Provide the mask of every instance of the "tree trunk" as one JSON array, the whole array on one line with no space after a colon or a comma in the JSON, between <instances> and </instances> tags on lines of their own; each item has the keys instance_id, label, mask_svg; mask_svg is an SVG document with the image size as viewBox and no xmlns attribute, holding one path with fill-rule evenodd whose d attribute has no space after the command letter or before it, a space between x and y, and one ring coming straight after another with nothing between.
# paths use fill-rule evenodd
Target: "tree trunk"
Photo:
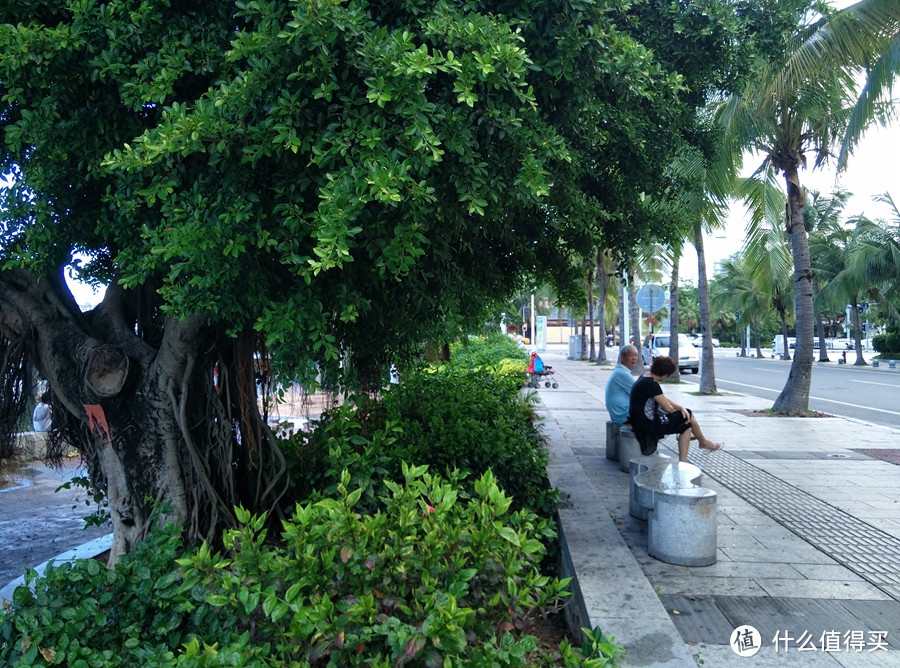
<instances>
[{"instance_id":1,"label":"tree trunk","mask_svg":"<svg viewBox=\"0 0 900 668\"><path fill-rule=\"evenodd\" d=\"M858 300L854 295L850 306L851 324L853 331L854 343L856 354L856 360L854 365L867 365L863 355L861 339L862 339L859 315L859 307Z\"/></svg>"},{"instance_id":2,"label":"tree trunk","mask_svg":"<svg viewBox=\"0 0 900 668\"><path fill-rule=\"evenodd\" d=\"M702 344L701 351L701 374L699 392L705 395L713 395L718 394L715 376L714 361L710 315L708 280L705 259L705 250L702 233L702 226L696 225L694 243L698 260L698 294L699 300L701 340Z\"/></svg>"},{"instance_id":3,"label":"tree trunk","mask_svg":"<svg viewBox=\"0 0 900 668\"><path fill-rule=\"evenodd\" d=\"M776 309L779 314L783 341L782 359L789 360L791 359L790 348L787 333L787 328L786 313L784 309L781 305L776 305Z\"/></svg>"},{"instance_id":4,"label":"tree trunk","mask_svg":"<svg viewBox=\"0 0 900 668\"><path fill-rule=\"evenodd\" d=\"M817 334L819 341L819 362L829 362L824 324L822 318L820 309L816 307L815 312ZM813 278L812 282L814 303L819 291L818 280Z\"/></svg>"},{"instance_id":5,"label":"tree trunk","mask_svg":"<svg viewBox=\"0 0 900 668\"><path fill-rule=\"evenodd\" d=\"M792 414L800 414L808 410L813 354L813 311L812 278L807 232L803 221L804 195L800 185L797 164L791 164L784 169L788 196L788 230L791 236L792 253L794 262L794 291L796 340L794 356L787 382L773 405L774 411Z\"/></svg>"},{"instance_id":6,"label":"tree trunk","mask_svg":"<svg viewBox=\"0 0 900 668\"><path fill-rule=\"evenodd\" d=\"M755 316L753 320L753 324L756 340L756 358L761 359L763 355L761 349L761 340L759 328L759 318Z\"/></svg>"},{"instance_id":7,"label":"tree trunk","mask_svg":"<svg viewBox=\"0 0 900 668\"><path fill-rule=\"evenodd\" d=\"M588 311L589 333L589 346L588 361L593 363L596 359L595 338L594 334L593 281L593 277L595 270L593 265L588 271L587 275L588 287Z\"/></svg>"},{"instance_id":8,"label":"tree trunk","mask_svg":"<svg viewBox=\"0 0 900 668\"><path fill-rule=\"evenodd\" d=\"M597 322L598 320L601 335L596 360L597 364L604 364L608 363L606 352L607 339L605 326L606 316L606 296L609 289L609 279L604 260L604 254L598 250L595 256L596 271L598 291Z\"/></svg>"},{"instance_id":9,"label":"tree trunk","mask_svg":"<svg viewBox=\"0 0 900 668\"><path fill-rule=\"evenodd\" d=\"M679 355L679 345L678 336L679 326L678 289L680 254L676 252L673 260L669 299L670 303L669 308L669 317L670 321L669 330L670 338L669 355L674 361L676 365L675 370L669 380L676 383L680 382Z\"/></svg>"},{"instance_id":10,"label":"tree trunk","mask_svg":"<svg viewBox=\"0 0 900 668\"><path fill-rule=\"evenodd\" d=\"M641 349L640 309L636 302L636 295L637 291L635 287L633 275L629 275L628 288L630 308L631 334L635 345L640 352ZM644 372L643 355L639 354L637 375L642 375Z\"/></svg>"},{"instance_id":11,"label":"tree trunk","mask_svg":"<svg viewBox=\"0 0 900 668\"><path fill-rule=\"evenodd\" d=\"M233 506L240 504L256 513L272 509L278 499L274 484L281 473L272 474L272 460L283 473L283 460L257 409L253 369L253 344L240 347L240 337L225 344L236 354L217 358L216 332L199 318L156 320L164 325L153 330L152 343L134 332L148 331L137 310L138 299L112 283L99 307L82 314L62 280L38 280L23 270L0 271L0 336L8 341L28 337L28 356L51 386L53 417L49 456L59 457L73 445L87 462L93 485L106 493L113 532L110 564L132 549L157 522L173 521L185 528L186 541L217 540L223 528L234 525ZM213 387L214 363L219 362L220 394ZM5 358L1 372L16 361Z\"/></svg>"}]
</instances>

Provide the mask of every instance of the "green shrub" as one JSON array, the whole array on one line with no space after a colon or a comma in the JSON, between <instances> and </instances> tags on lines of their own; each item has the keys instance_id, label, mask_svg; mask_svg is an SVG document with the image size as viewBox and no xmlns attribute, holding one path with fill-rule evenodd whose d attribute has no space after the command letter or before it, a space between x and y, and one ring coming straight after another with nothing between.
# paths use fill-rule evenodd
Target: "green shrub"
<instances>
[{"instance_id":1,"label":"green shrub","mask_svg":"<svg viewBox=\"0 0 900 668\"><path fill-rule=\"evenodd\" d=\"M435 472L445 475L457 470L471 475L467 483L470 493L473 479L492 469L501 488L512 497L515 508L528 508L547 518L555 515L559 493L550 487L546 471L548 456L546 445L536 426L533 408L506 375L488 371L477 377L448 367L406 373L403 383L393 387L378 401L355 398L356 407L349 403L324 415L311 434L284 446L289 451L293 446L322 454L313 467L293 471L291 477L306 499L316 493L333 496L341 471L350 470L354 485L363 488L363 505L369 511L377 510L383 479L402 480L401 461L428 466ZM306 464L313 462L311 456L304 456Z\"/></svg>"},{"instance_id":2,"label":"green shrub","mask_svg":"<svg viewBox=\"0 0 900 668\"><path fill-rule=\"evenodd\" d=\"M174 560L181 546L179 529L171 525L153 533L122 559L115 570L108 569L97 560L83 560L48 567L41 578L32 570L26 571L26 584L15 589L10 610L0 618L0 665L61 665L76 668L83 666L164 665L155 662L155 657L163 656L189 638L193 629L205 623L201 615L192 616L182 607L185 599L180 596L181 577L173 571Z\"/></svg>"},{"instance_id":3,"label":"green shrub","mask_svg":"<svg viewBox=\"0 0 900 668\"><path fill-rule=\"evenodd\" d=\"M285 527L281 549L266 545L265 519L239 514L243 527L225 534L227 557L201 551L178 562L185 570L185 586L210 605L218 607L220 620L236 620L271 651L268 666L308 665L317 661L336 666L449 665L484 666L529 665L524 657L535 649L534 637L517 638L513 632L522 617L564 595L565 582L543 576L537 566L545 551L538 537L546 530L545 521L526 511L508 513L510 502L488 472L476 482L474 498L468 499L453 479L448 482L419 468L404 467L404 484L389 483L383 511L370 516L357 512L362 490L349 491L350 474L342 474L337 497L299 506Z\"/></svg>"},{"instance_id":4,"label":"green shrub","mask_svg":"<svg viewBox=\"0 0 900 668\"><path fill-rule=\"evenodd\" d=\"M382 512L360 513L361 489L350 490L350 474L343 473L335 497L297 506L276 546L267 539L266 519L236 509L241 526L224 534L225 553L214 553L205 545L178 556L180 532L171 525L154 533L112 571L91 559L49 568L43 578L30 571L27 585L16 589L10 609L0 615L0 659L5 666L62 665L77 668L119 666L383 666L418 665L513 666L536 665L581 665L581 654L566 643L547 656L535 651L536 639L518 632L530 615L561 600L567 582L542 575L538 566L545 552L540 538L550 530L545 520L528 511L509 512L511 503L488 472L474 484L475 495L469 498L455 479L429 475L424 467L403 467L403 483L387 483Z\"/></svg>"},{"instance_id":5,"label":"green shrub","mask_svg":"<svg viewBox=\"0 0 900 668\"><path fill-rule=\"evenodd\" d=\"M464 370L479 367L496 365L504 360L522 361L526 367L530 356L514 341L504 334L493 333L488 336L483 337L465 338L451 345L451 351L450 366Z\"/></svg>"},{"instance_id":6,"label":"green shrub","mask_svg":"<svg viewBox=\"0 0 900 668\"><path fill-rule=\"evenodd\" d=\"M900 330L896 327L889 327L885 333L875 335L873 338L873 346L876 351L882 354L882 358L890 359L892 354L900 354Z\"/></svg>"}]
</instances>

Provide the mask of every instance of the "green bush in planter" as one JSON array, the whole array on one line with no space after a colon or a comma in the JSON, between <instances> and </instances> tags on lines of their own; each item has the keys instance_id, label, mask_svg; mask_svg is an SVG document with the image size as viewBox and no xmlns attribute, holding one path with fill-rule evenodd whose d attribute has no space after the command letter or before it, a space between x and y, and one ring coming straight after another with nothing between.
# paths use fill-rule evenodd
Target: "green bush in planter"
<instances>
[{"instance_id":1,"label":"green bush in planter","mask_svg":"<svg viewBox=\"0 0 900 668\"><path fill-rule=\"evenodd\" d=\"M523 369L527 366L529 358L528 353L507 336L499 333L493 333L485 337L465 338L451 345L450 365L463 369L495 365L504 360L511 360L515 362L522 362Z\"/></svg>"},{"instance_id":2,"label":"green bush in planter","mask_svg":"<svg viewBox=\"0 0 900 668\"><path fill-rule=\"evenodd\" d=\"M548 456L545 441L537 429L532 405L519 392L519 380L511 381L509 376L486 370L478 376L449 367L407 372L401 385L395 385L378 401L360 398L324 415L313 432L284 445L289 461L304 461L291 472L301 498L316 492L332 495L343 469L349 469L355 485L365 488L363 502L369 511L377 509L382 479L401 480L401 461L429 465L434 472L445 473L457 470L470 474L469 489L473 480L489 469L493 471L501 488L513 498L514 508L528 508L548 518L555 515L559 494L549 486L546 471Z\"/></svg>"},{"instance_id":3,"label":"green bush in planter","mask_svg":"<svg viewBox=\"0 0 900 668\"><path fill-rule=\"evenodd\" d=\"M264 519L239 514L245 526L225 534L226 556L201 551L178 562L185 570L185 583L194 597L220 609L221 619L236 620L272 650L270 666L290 665L386 666L399 665L506 666L529 665L526 655L535 649L535 639L512 634L521 617L564 596L564 582L541 575L538 565L545 551L538 537L546 530L545 521L527 511L509 512L510 501L488 472L475 483L475 497L467 499L456 482L428 474L423 467L404 467L404 484L387 483L389 493L383 500L384 510L371 516L357 512L362 490L349 491L350 475L342 474L337 497L299 506L284 528L282 548L267 546Z\"/></svg>"},{"instance_id":4,"label":"green bush in planter","mask_svg":"<svg viewBox=\"0 0 900 668\"><path fill-rule=\"evenodd\" d=\"M181 533L171 525L156 531L112 571L92 559L49 569L45 578L29 572L29 585L17 588L11 607L0 615L0 664L13 666L62 665L74 668L125 666L241 666L251 668L282 666L609 666L598 649L586 643L580 651L565 641L553 652L538 652L534 638L517 631L529 615L561 600L566 582L541 575L538 565L545 551L539 538L552 530L545 520L528 511L510 512L510 501L488 472L477 481L471 499L455 479L429 475L423 467L403 467L403 484L388 483L381 513L360 513L361 489L350 490L348 473L342 474L337 496L298 506L275 546L267 537L265 519L237 509L242 526L223 535L224 553L215 554L204 545L178 557Z\"/></svg>"}]
</instances>

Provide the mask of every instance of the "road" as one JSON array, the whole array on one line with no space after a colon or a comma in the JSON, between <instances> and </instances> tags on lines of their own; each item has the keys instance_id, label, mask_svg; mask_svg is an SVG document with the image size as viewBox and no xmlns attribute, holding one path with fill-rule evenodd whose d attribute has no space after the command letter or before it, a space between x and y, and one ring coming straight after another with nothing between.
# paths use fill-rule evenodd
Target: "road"
<instances>
[{"instance_id":1,"label":"road","mask_svg":"<svg viewBox=\"0 0 900 668\"><path fill-rule=\"evenodd\" d=\"M900 369L886 369L884 363L878 368L837 365L837 355L833 355L834 361L829 363L813 363L809 408L821 412L856 418L891 427L900 428L900 403L897 399L900 393ZM732 351L718 349L715 358L716 386L721 391L733 391L774 400L784 387L791 365L790 361L736 357ZM699 383L699 375L681 374L682 380ZM849 360L855 359L855 353L847 356Z\"/></svg>"}]
</instances>

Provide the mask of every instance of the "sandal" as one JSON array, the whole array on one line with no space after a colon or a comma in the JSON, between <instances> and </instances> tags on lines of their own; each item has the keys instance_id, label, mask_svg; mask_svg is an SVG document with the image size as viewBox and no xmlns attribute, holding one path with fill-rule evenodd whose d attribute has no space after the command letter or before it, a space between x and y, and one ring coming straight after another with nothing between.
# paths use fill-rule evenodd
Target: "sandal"
<instances>
[{"instance_id":1,"label":"sandal","mask_svg":"<svg viewBox=\"0 0 900 668\"><path fill-rule=\"evenodd\" d=\"M697 446L702 450L709 452L717 451L723 448L722 444L718 443L714 443L710 446Z\"/></svg>"}]
</instances>

